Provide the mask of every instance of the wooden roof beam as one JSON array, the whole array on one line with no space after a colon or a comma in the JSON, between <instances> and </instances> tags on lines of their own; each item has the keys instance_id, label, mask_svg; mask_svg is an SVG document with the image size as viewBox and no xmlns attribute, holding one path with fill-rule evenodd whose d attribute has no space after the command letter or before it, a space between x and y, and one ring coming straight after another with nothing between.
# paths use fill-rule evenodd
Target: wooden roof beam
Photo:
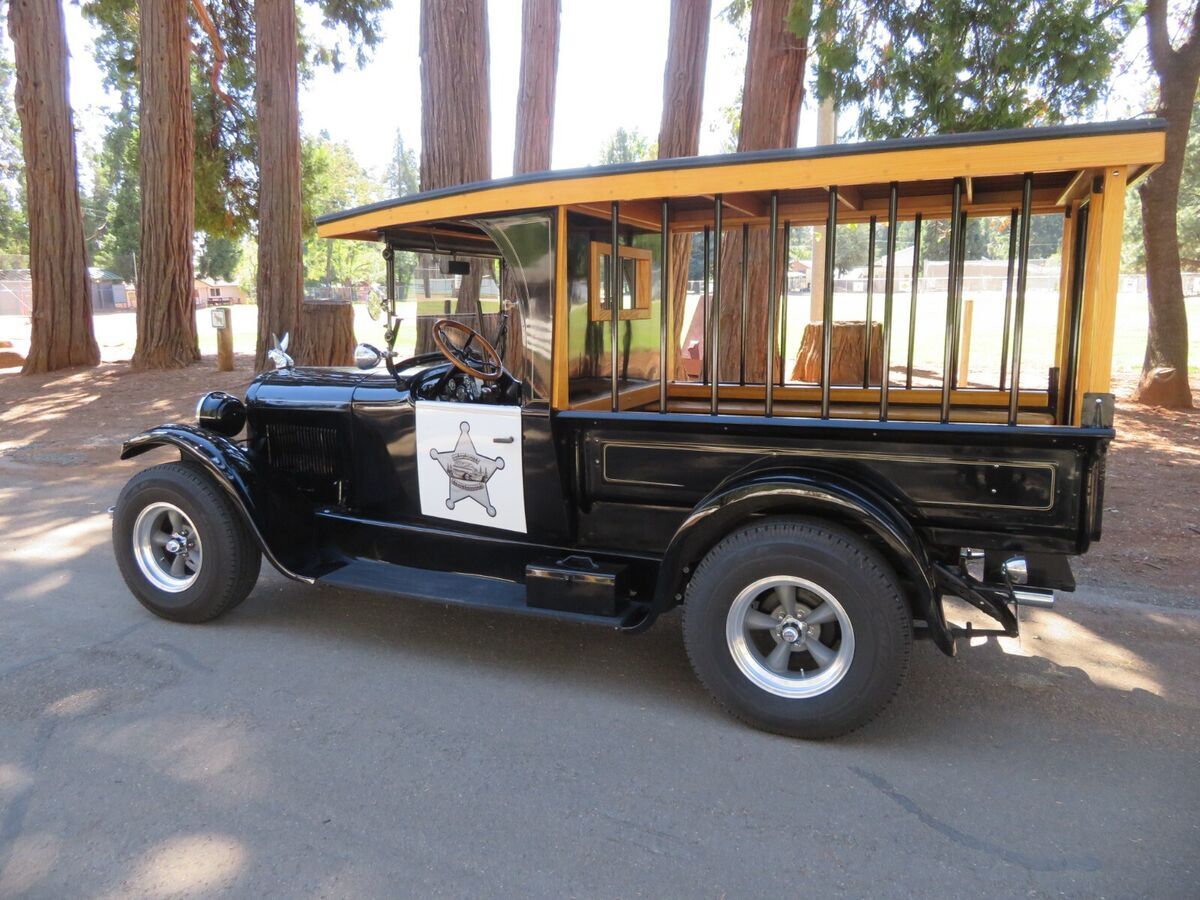
<instances>
[{"instance_id":1,"label":"wooden roof beam","mask_svg":"<svg viewBox=\"0 0 1200 900\"><path fill-rule=\"evenodd\" d=\"M1056 200L1056 205L1065 207L1075 200L1081 199L1089 191L1093 169L1079 169L1059 194Z\"/></svg>"},{"instance_id":2,"label":"wooden roof beam","mask_svg":"<svg viewBox=\"0 0 1200 900\"><path fill-rule=\"evenodd\" d=\"M843 206L852 211L857 211L863 209L863 201L861 190L857 187L850 185L844 186L837 186L837 194L839 203Z\"/></svg>"}]
</instances>

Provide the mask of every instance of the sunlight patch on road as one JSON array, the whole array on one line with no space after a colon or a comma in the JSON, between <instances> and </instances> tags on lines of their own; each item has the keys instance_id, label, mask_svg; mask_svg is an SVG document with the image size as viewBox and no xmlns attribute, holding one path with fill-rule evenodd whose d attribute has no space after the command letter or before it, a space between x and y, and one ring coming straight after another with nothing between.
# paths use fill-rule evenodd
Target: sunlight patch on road
<instances>
[{"instance_id":1,"label":"sunlight patch on road","mask_svg":"<svg viewBox=\"0 0 1200 900\"><path fill-rule=\"evenodd\" d=\"M1040 610L1036 615L1024 614L1028 618L1022 622L1022 635L1019 639L1002 638L997 641L1003 652L1011 655L1042 658L1058 666L1079 669L1097 686L1124 691L1142 690L1164 699L1170 699L1158 668L1126 647L1058 613Z\"/></svg>"},{"instance_id":2,"label":"sunlight patch on road","mask_svg":"<svg viewBox=\"0 0 1200 900\"><path fill-rule=\"evenodd\" d=\"M93 551L99 546L108 542L111 537L111 521L105 512L40 529L39 534L23 541L11 550L0 551L0 559L23 562L63 562L79 558Z\"/></svg>"},{"instance_id":3,"label":"sunlight patch on road","mask_svg":"<svg viewBox=\"0 0 1200 900\"><path fill-rule=\"evenodd\" d=\"M51 832L37 832L18 836L10 846L7 860L0 874L0 896L13 897L26 894L34 889L52 873L63 849L63 840Z\"/></svg>"},{"instance_id":4,"label":"sunlight patch on road","mask_svg":"<svg viewBox=\"0 0 1200 900\"><path fill-rule=\"evenodd\" d=\"M229 891L245 867L248 854L240 841L227 835L212 833L196 833L169 838L148 850L136 864L132 874L110 897L124 897L133 896L159 898L191 896Z\"/></svg>"}]
</instances>

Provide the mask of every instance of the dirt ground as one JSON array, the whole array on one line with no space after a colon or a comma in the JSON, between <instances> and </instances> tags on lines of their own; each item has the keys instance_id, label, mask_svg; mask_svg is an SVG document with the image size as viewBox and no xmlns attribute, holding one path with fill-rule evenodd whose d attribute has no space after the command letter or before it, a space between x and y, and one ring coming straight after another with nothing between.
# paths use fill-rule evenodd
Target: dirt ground
<instances>
[{"instance_id":1,"label":"dirt ground","mask_svg":"<svg viewBox=\"0 0 1200 900\"><path fill-rule=\"evenodd\" d=\"M1133 600L1174 607L1200 608L1200 411L1177 412L1139 407L1126 401L1134 383L1125 377L1113 386L1118 397L1117 438L1110 451L1106 489L1103 540L1085 557L1072 561L1078 581ZM144 428L166 421L191 421L197 396L210 389L241 393L252 377L252 358L239 355L235 372L217 372L210 357L188 369L170 372L133 373L125 363L106 363L95 369L71 370L44 376L23 377L11 370L0 375L0 458L45 469L48 479L57 467L93 466L102 469L125 465L116 460L120 441Z\"/></svg>"}]
</instances>

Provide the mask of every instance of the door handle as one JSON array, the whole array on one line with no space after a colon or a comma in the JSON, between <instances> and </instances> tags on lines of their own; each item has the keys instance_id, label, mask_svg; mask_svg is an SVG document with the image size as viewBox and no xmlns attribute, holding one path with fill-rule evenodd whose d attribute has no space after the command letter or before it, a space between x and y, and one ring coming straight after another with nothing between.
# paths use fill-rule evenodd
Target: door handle
<instances>
[{"instance_id":1,"label":"door handle","mask_svg":"<svg viewBox=\"0 0 1200 900\"><path fill-rule=\"evenodd\" d=\"M493 438L493 443L504 444L510 444L514 442L514 439L511 435L506 437L499 437Z\"/></svg>"}]
</instances>

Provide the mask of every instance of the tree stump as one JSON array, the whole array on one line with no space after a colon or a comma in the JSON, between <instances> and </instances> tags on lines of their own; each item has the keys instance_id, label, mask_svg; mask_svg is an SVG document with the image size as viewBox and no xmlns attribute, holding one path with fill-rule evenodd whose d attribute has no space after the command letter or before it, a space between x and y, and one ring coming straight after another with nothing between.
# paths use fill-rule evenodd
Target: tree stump
<instances>
[{"instance_id":1,"label":"tree stump","mask_svg":"<svg viewBox=\"0 0 1200 900\"><path fill-rule=\"evenodd\" d=\"M865 358L864 321L838 321L833 323L831 359L831 384L862 384ZM791 380L819 384L821 380L823 339L823 325L819 321L806 324L791 376ZM870 384L880 384L882 375L882 324L872 323L870 331Z\"/></svg>"}]
</instances>

